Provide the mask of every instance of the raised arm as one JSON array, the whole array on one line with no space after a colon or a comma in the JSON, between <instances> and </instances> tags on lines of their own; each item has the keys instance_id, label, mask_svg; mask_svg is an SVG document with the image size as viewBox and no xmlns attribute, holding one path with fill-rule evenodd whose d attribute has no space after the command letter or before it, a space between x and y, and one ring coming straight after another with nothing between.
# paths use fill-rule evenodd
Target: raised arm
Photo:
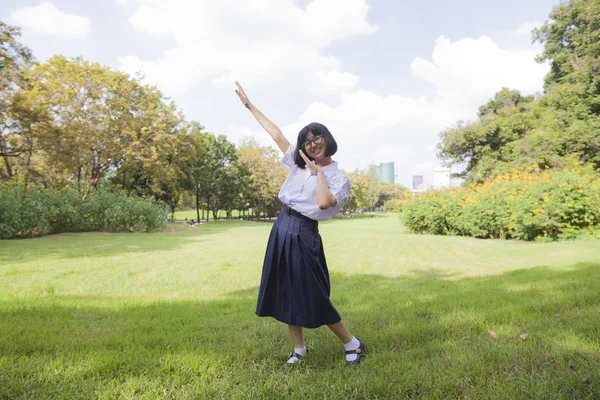
<instances>
[{"instance_id":1,"label":"raised arm","mask_svg":"<svg viewBox=\"0 0 600 400\"><path fill-rule=\"evenodd\" d=\"M278 126L276 125L260 112L249 100L243 89L237 80L235 83L238 88L236 91L236 93L246 108L248 108L259 123L270 135L284 154L287 151L290 143L287 139L282 133Z\"/></svg>"}]
</instances>

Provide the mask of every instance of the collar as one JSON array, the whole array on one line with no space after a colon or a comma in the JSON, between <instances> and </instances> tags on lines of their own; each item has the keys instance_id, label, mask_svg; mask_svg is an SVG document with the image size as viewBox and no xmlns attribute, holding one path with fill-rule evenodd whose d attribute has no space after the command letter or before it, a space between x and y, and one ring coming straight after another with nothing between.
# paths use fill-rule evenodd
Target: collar
<instances>
[{"instance_id":1,"label":"collar","mask_svg":"<svg viewBox=\"0 0 600 400\"><path fill-rule=\"evenodd\" d=\"M335 174L336 171L338 171L338 164L336 161L332 161L332 163L326 166L322 167L323 171L324 171L325 177L329 177L333 173ZM310 176L316 176L316 173L312 172L307 167L306 170L308 170Z\"/></svg>"},{"instance_id":2,"label":"collar","mask_svg":"<svg viewBox=\"0 0 600 400\"><path fill-rule=\"evenodd\" d=\"M338 170L338 163L336 161L332 161L332 163L326 166L322 167L324 171L325 170Z\"/></svg>"}]
</instances>

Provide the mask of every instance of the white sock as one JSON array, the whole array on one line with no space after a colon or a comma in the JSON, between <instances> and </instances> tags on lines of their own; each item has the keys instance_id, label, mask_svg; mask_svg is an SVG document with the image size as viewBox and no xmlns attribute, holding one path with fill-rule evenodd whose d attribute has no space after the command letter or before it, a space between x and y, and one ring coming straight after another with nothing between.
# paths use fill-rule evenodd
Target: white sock
<instances>
[{"instance_id":1,"label":"white sock","mask_svg":"<svg viewBox=\"0 0 600 400\"><path fill-rule=\"evenodd\" d=\"M344 345L345 350L348 351L358 349L360 345L360 341L357 338L353 337L351 341ZM358 354L346 354L346 360L349 361L353 361L357 359L358 358Z\"/></svg>"},{"instance_id":2,"label":"white sock","mask_svg":"<svg viewBox=\"0 0 600 400\"><path fill-rule=\"evenodd\" d=\"M304 347L302 348L294 348L294 353L296 353L301 356L304 356L306 353L306 348ZM293 356L288 359L287 363L293 364L299 362L300 360L298 357L294 356Z\"/></svg>"}]
</instances>

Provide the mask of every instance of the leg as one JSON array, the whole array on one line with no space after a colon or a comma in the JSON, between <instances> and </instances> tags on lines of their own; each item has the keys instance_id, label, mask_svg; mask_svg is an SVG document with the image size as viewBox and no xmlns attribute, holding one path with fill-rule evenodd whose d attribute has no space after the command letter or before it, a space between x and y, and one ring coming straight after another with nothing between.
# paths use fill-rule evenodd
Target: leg
<instances>
[{"instance_id":1,"label":"leg","mask_svg":"<svg viewBox=\"0 0 600 400\"><path fill-rule=\"evenodd\" d=\"M347 365L357 365L360 361L359 354L361 354L366 350L366 346L358 339L351 335L348 329L342 321L334 324L328 325L328 326L336 335L342 342L344 346L345 351L354 351L350 354L346 354Z\"/></svg>"},{"instance_id":2,"label":"leg","mask_svg":"<svg viewBox=\"0 0 600 400\"><path fill-rule=\"evenodd\" d=\"M344 344L346 344L350 342L353 338L348 329L345 325L343 321L341 321L334 324L327 325L336 335L342 342Z\"/></svg>"},{"instance_id":3,"label":"leg","mask_svg":"<svg viewBox=\"0 0 600 400\"><path fill-rule=\"evenodd\" d=\"M301 357L303 357L306 353L303 336L303 328L300 326L288 325L290 335L294 345L294 351L290 354L286 365L291 365L299 362Z\"/></svg>"},{"instance_id":4,"label":"leg","mask_svg":"<svg viewBox=\"0 0 600 400\"><path fill-rule=\"evenodd\" d=\"M294 345L294 348L304 348L303 330L302 327L293 325L288 325L290 333L290 335Z\"/></svg>"}]
</instances>

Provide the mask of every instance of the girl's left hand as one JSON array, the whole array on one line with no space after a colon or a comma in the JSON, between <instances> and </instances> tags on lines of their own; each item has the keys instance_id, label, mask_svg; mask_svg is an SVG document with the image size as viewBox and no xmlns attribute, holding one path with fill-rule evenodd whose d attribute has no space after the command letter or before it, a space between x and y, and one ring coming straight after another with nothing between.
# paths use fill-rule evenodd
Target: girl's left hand
<instances>
[{"instance_id":1,"label":"girl's left hand","mask_svg":"<svg viewBox=\"0 0 600 400\"><path fill-rule=\"evenodd\" d=\"M307 155L304 152L304 150L300 150L299 153L306 163L306 165L312 172L316 174L321 170L322 170L322 167L318 165L309 159Z\"/></svg>"}]
</instances>

